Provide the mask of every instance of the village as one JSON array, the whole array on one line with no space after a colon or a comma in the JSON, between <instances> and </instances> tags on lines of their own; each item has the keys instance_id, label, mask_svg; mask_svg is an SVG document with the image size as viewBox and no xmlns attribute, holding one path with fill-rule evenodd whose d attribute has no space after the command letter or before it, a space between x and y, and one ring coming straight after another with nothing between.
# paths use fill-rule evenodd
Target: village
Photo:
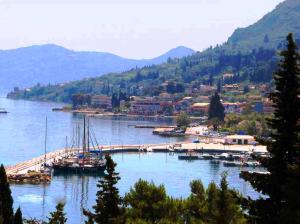
<instances>
[{"instance_id":1,"label":"village","mask_svg":"<svg viewBox=\"0 0 300 224\"><path fill-rule=\"evenodd\" d=\"M171 93L166 90L157 96L144 96L140 95L136 96L128 96L123 93L113 94L113 96L99 95L89 95L81 94L75 95L72 99L72 109L76 112L83 112L99 114L118 114L129 115L152 116L176 116L183 112L195 117L203 117L207 116L211 96L217 91L221 96L221 101L224 107L225 114L233 113L240 114L247 110L247 111L267 114L273 113L272 103L268 98L269 86L266 84L253 85L255 84L225 84L230 82L224 81L222 86L219 82L217 85L206 85L202 84L196 87L187 87L183 93ZM229 80L234 77L234 74L229 73L224 75L223 73L222 80Z\"/></svg>"}]
</instances>

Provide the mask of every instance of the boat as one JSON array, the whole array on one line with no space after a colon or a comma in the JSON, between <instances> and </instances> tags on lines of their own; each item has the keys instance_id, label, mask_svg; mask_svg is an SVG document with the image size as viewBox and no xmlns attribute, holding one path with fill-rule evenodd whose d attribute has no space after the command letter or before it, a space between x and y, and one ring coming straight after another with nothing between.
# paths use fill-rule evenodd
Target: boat
<instances>
[{"instance_id":1,"label":"boat","mask_svg":"<svg viewBox=\"0 0 300 224\"><path fill-rule=\"evenodd\" d=\"M193 150L188 150L189 151L185 154L187 155L179 155L178 158L180 160L197 160L199 159L198 155L195 154Z\"/></svg>"},{"instance_id":2,"label":"boat","mask_svg":"<svg viewBox=\"0 0 300 224\"><path fill-rule=\"evenodd\" d=\"M86 129L86 119L84 115L83 125L84 127L83 131L82 150L81 154L78 152L77 156L67 156L63 158L52 164L52 168L55 174L59 173L74 174L81 174L90 173L99 174L104 172L106 165L105 159L102 158L102 148L98 144L96 138L92 139L90 135L90 128L89 121ZM96 142L98 150L90 150L90 139L92 143ZM67 144L66 145L66 151L67 149ZM79 142L78 140L75 142ZM75 135L78 136L78 134ZM66 141L67 142L67 138Z\"/></svg>"},{"instance_id":3,"label":"boat","mask_svg":"<svg viewBox=\"0 0 300 224\"><path fill-rule=\"evenodd\" d=\"M202 159L211 160L209 159L214 159L214 155L210 154L202 154L201 157Z\"/></svg>"},{"instance_id":4,"label":"boat","mask_svg":"<svg viewBox=\"0 0 300 224\"><path fill-rule=\"evenodd\" d=\"M179 155L178 158L180 160L197 160L200 158L196 155Z\"/></svg>"},{"instance_id":5,"label":"boat","mask_svg":"<svg viewBox=\"0 0 300 224\"><path fill-rule=\"evenodd\" d=\"M7 114L8 113L4 108L0 108L0 114Z\"/></svg>"},{"instance_id":6,"label":"boat","mask_svg":"<svg viewBox=\"0 0 300 224\"><path fill-rule=\"evenodd\" d=\"M236 167L241 166L239 167L243 166L243 163L242 162L234 161L224 161L223 163L224 167Z\"/></svg>"},{"instance_id":7,"label":"boat","mask_svg":"<svg viewBox=\"0 0 300 224\"><path fill-rule=\"evenodd\" d=\"M246 161L244 165L248 167L257 167L261 166L260 162L256 161L248 161L247 163Z\"/></svg>"}]
</instances>

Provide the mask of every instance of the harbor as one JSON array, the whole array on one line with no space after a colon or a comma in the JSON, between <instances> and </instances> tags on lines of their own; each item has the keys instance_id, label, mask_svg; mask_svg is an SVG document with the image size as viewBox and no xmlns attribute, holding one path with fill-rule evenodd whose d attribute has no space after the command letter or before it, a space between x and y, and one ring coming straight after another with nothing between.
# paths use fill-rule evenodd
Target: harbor
<instances>
[{"instance_id":1,"label":"harbor","mask_svg":"<svg viewBox=\"0 0 300 224\"><path fill-rule=\"evenodd\" d=\"M118 153L136 153L159 152L171 152L185 154L189 152L189 151L193 151L199 154L204 153L211 154L211 155L224 153L243 154L247 153L249 154L254 153L263 154L267 152L265 146L257 145L258 146L248 145L229 145L208 143L199 143L179 142L174 143L158 144L132 145L109 145L101 146L101 149L104 154L107 153L111 154ZM9 166L6 166L6 170L8 175L17 174L25 174L29 171L41 171L45 162L46 157L46 164L52 164L60 159L78 155L83 152L82 148L63 148L48 153L24 162ZM91 148L88 150L98 150L95 148Z\"/></svg>"}]
</instances>

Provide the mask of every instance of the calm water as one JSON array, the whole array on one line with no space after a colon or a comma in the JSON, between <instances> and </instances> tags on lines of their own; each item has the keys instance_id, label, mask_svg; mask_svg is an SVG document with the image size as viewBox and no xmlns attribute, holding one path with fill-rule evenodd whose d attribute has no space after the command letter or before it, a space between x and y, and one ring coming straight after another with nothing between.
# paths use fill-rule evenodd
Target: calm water
<instances>
[{"instance_id":1,"label":"calm water","mask_svg":"<svg viewBox=\"0 0 300 224\"><path fill-rule=\"evenodd\" d=\"M0 97L0 107L5 107L10 113L6 115L0 114L0 163L12 164L43 154L45 117L48 116L48 150L54 150L65 146L65 136L72 136L73 127L82 122L81 117L67 113L50 111L53 107L62 106L58 104L8 100ZM165 184L168 194L177 197L186 197L189 193L189 182L194 179L201 179L206 187L212 181L219 182L222 171L228 171L228 179L230 186L235 188L245 195L258 196L251 187L239 178L240 168L225 168L221 165L214 165L207 161L198 161L190 162L177 160L177 155L172 155L161 153L149 153L145 154L117 154L112 156L118 164L117 169L121 177L118 188L123 196L140 177L158 184ZM87 176L54 176L50 185L43 186L25 185L13 185L12 189L15 206L21 206L24 217L35 217L39 219L45 219L58 201L65 201L69 223L83 223L82 208L89 208L95 203L96 185L99 177ZM103 119L92 119L91 122L97 139L103 144L130 144L161 143L185 140L176 138L163 138L152 134L150 129L136 129L130 125L139 124L169 124L173 121L163 120L134 120L102 118Z\"/></svg>"}]
</instances>

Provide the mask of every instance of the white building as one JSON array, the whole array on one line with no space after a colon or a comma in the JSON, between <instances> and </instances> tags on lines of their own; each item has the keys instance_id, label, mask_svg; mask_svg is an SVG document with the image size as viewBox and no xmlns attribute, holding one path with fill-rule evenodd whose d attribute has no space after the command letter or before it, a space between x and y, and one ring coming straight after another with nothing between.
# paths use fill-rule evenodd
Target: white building
<instances>
[{"instance_id":1,"label":"white building","mask_svg":"<svg viewBox=\"0 0 300 224\"><path fill-rule=\"evenodd\" d=\"M224 142L228 144L232 144L247 145L252 145L257 143L254 138L253 136L247 135L229 135L224 138Z\"/></svg>"}]
</instances>

